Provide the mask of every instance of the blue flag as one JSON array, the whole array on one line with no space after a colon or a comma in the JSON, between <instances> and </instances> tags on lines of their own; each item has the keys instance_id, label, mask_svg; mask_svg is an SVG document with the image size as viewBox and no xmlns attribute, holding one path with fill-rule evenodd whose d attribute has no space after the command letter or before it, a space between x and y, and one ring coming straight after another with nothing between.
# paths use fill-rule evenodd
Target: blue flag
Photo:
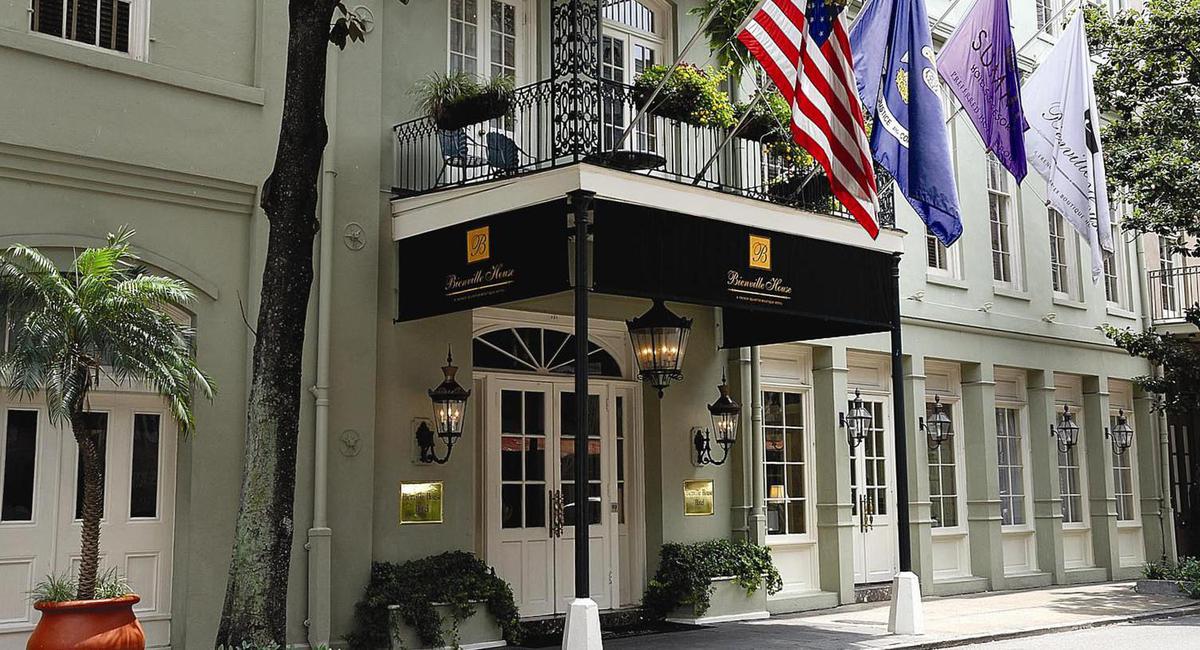
<instances>
[{"instance_id":1,"label":"blue flag","mask_svg":"<svg viewBox=\"0 0 1200 650\"><path fill-rule=\"evenodd\" d=\"M893 175L901 191L932 234L948 246L961 236L962 226L940 87L925 7L923 0L872 0L851 30L851 48L855 56L855 73L860 96L873 118L871 149L876 160Z\"/></svg>"}]
</instances>

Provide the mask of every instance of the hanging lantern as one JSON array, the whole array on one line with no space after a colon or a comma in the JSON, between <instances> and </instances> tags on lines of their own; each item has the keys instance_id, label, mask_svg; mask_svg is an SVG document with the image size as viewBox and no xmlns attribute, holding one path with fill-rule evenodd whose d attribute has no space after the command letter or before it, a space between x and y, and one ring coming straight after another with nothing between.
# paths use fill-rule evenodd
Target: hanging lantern
<instances>
[{"instance_id":1,"label":"hanging lantern","mask_svg":"<svg viewBox=\"0 0 1200 650\"><path fill-rule=\"evenodd\" d=\"M1074 421L1074 416L1070 411L1069 405L1064 405L1061 423L1057 426L1051 425L1051 435L1056 438L1059 451L1065 453L1075 446L1078 440L1079 427Z\"/></svg>"},{"instance_id":2,"label":"hanging lantern","mask_svg":"<svg viewBox=\"0 0 1200 650\"><path fill-rule=\"evenodd\" d=\"M424 423L416 430L421 462L443 464L448 461L453 446L462 435L465 418L466 404L471 392L460 385L455 378L458 368L453 365L451 353L448 348L447 365L442 367L444 378L441 384L428 391L433 406L435 430L431 431ZM446 444L446 455L440 459L434 452L434 434Z\"/></svg>"},{"instance_id":3,"label":"hanging lantern","mask_svg":"<svg viewBox=\"0 0 1200 650\"><path fill-rule=\"evenodd\" d=\"M696 464L702 466L707 464L722 465L727 459L730 450L736 442L741 410L741 406L730 396L727 383L722 377L722 384L718 386L719 398L707 407L713 427L711 431L697 428L693 430L693 445L696 451ZM718 461L712 456L711 444L715 433L715 443L723 449L723 457Z\"/></svg>"},{"instance_id":4,"label":"hanging lantern","mask_svg":"<svg viewBox=\"0 0 1200 650\"><path fill-rule=\"evenodd\" d=\"M656 388L661 399L664 389L673 381L679 381L684 377L681 370L692 319L679 316L670 311L661 300L656 299L649 311L637 318L627 321L627 325L639 370L638 378Z\"/></svg>"},{"instance_id":5,"label":"hanging lantern","mask_svg":"<svg viewBox=\"0 0 1200 650\"><path fill-rule=\"evenodd\" d=\"M1134 434L1134 430L1128 422L1127 418L1124 414L1123 409L1119 409L1115 425L1112 429L1110 437L1113 451L1115 455L1122 455L1132 446Z\"/></svg>"},{"instance_id":6,"label":"hanging lantern","mask_svg":"<svg viewBox=\"0 0 1200 650\"><path fill-rule=\"evenodd\" d=\"M935 449L953 436L952 422L945 412L945 407L940 402L940 397L935 395L935 400L933 406L933 413L929 416L928 423L921 417L919 422L920 430L927 432L927 443L930 450Z\"/></svg>"},{"instance_id":7,"label":"hanging lantern","mask_svg":"<svg viewBox=\"0 0 1200 650\"><path fill-rule=\"evenodd\" d=\"M866 409L859 390L855 388L855 396L852 402L849 414L840 414L840 427L847 429L848 443L851 448L855 448L865 440L872 421L871 413Z\"/></svg>"}]
</instances>

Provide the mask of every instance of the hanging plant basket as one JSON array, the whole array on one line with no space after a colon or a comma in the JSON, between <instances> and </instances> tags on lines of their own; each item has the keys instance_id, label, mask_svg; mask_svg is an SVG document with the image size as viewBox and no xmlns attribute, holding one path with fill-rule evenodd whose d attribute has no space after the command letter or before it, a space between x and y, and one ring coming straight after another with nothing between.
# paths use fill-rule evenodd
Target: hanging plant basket
<instances>
[{"instance_id":1,"label":"hanging plant basket","mask_svg":"<svg viewBox=\"0 0 1200 650\"><path fill-rule=\"evenodd\" d=\"M459 71L445 74L435 73L418 83L415 89L418 99L418 108L427 115L437 128L444 130L458 130L470 125L483 123L509 114L512 110L514 97L512 77L501 76L482 83L470 74Z\"/></svg>"},{"instance_id":2,"label":"hanging plant basket","mask_svg":"<svg viewBox=\"0 0 1200 650\"><path fill-rule=\"evenodd\" d=\"M508 93L493 89L484 91L478 95L455 99L440 106L432 116L435 125L441 130L457 130L473 124L480 124L509 114L512 107L512 95Z\"/></svg>"},{"instance_id":3,"label":"hanging plant basket","mask_svg":"<svg viewBox=\"0 0 1200 650\"><path fill-rule=\"evenodd\" d=\"M734 110L727 94L719 87L728 75L726 69L702 70L692 65L681 65L675 69L652 103L648 101L668 71L667 66L655 65L648 68L636 77L630 97L637 108L645 108L647 113L668 119L699 126L726 128L734 125Z\"/></svg>"}]
</instances>

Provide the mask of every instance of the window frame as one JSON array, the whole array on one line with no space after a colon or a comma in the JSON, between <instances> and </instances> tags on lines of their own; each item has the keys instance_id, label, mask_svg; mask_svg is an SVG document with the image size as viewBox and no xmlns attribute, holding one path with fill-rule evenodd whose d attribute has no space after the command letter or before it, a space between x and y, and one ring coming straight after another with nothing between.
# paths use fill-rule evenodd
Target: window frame
<instances>
[{"instance_id":1,"label":"window frame","mask_svg":"<svg viewBox=\"0 0 1200 650\"><path fill-rule=\"evenodd\" d=\"M1047 223L1049 236L1051 287L1055 299L1078 301L1080 293L1079 240L1072 225L1063 215L1053 208L1047 208ZM1058 276L1058 268L1062 269L1061 282L1063 286L1055 287L1055 283Z\"/></svg>"},{"instance_id":2,"label":"window frame","mask_svg":"<svg viewBox=\"0 0 1200 650\"><path fill-rule=\"evenodd\" d=\"M985 180L989 205L989 231L993 287L1014 291L1022 291L1024 277L1022 272L1020 227L1019 194L1013 189L1015 180L994 154L988 152L986 159ZM1008 263L1008 279L996 278L996 258L998 254L1006 255ZM1004 219L1002 223L993 218L992 201L994 196L1004 207ZM1006 249L997 249L997 234L998 230L1002 238L1006 238ZM993 178L1003 179L1003 185L993 182Z\"/></svg>"},{"instance_id":3,"label":"window frame","mask_svg":"<svg viewBox=\"0 0 1200 650\"><path fill-rule=\"evenodd\" d=\"M1031 456L1031 443L1027 418L1026 404L1016 402L996 401L994 411L1006 410L1015 412L1014 423L1017 434L1016 438L1020 443L1019 453L1021 465L1021 478L1023 522L1005 524L1001 513L1001 532L1029 532L1034 530L1035 524L1034 519ZM1010 464L1003 466L1010 469L1015 466ZM1001 468L998 461L997 472ZM1003 496L1001 497L1003 511Z\"/></svg>"},{"instance_id":4,"label":"window frame","mask_svg":"<svg viewBox=\"0 0 1200 650\"><path fill-rule=\"evenodd\" d=\"M516 41L514 86L525 85L534 73L534 58L531 44L537 43L536 12L531 10L529 0L475 0L477 4L475 21L476 65L475 77L481 80L491 79L491 70L493 63L491 59L491 28L490 19L492 2L499 2L515 7L515 31ZM446 0L446 55L445 68L447 72L454 71L453 62L454 52L451 45L451 31L455 21L471 24L453 17L452 5L456 2L466 2L466 0Z\"/></svg>"},{"instance_id":5,"label":"window frame","mask_svg":"<svg viewBox=\"0 0 1200 650\"><path fill-rule=\"evenodd\" d=\"M78 41L68 38L64 35L48 34L34 29L35 3L40 0L29 0L28 12L29 18L26 27L28 35L89 50L141 61L149 61L149 30L150 0L122 0L130 4L128 39L129 48L127 52ZM69 0L63 0L65 5ZM64 22L66 12L64 9Z\"/></svg>"},{"instance_id":6,"label":"window frame","mask_svg":"<svg viewBox=\"0 0 1200 650\"><path fill-rule=\"evenodd\" d=\"M1129 297L1131 293L1128 283L1129 274L1128 265L1127 244L1121 235L1120 216L1125 213L1123 207L1118 207L1118 219L1111 224L1112 231L1113 249L1111 253L1104 251L1102 254L1104 262L1104 285L1106 302L1111 307L1124 310L1129 310ZM1115 300L1109 294L1110 281L1116 292Z\"/></svg>"},{"instance_id":7,"label":"window frame","mask_svg":"<svg viewBox=\"0 0 1200 650\"><path fill-rule=\"evenodd\" d=\"M956 522L953 526L931 526L931 535L961 535L967 532L966 498L964 465L965 453L965 445L962 427L963 419L960 412L960 397L950 394L936 393L951 422L953 436L936 449L940 458L946 448L952 449L954 455L952 464L939 463L939 467L953 467L954 495L948 495L943 492L935 496L930 484L931 519L934 499L954 498ZM928 422L930 408L934 402L932 392L927 392L926 397L926 409L924 415ZM932 449L929 454L934 453Z\"/></svg>"},{"instance_id":8,"label":"window frame","mask_svg":"<svg viewBox=\"0 0 1200 650\"><path fill-rule=\"evenodd\" d=\"M1052 20L1061 9L1061 0L1034 0L1035 28L1036 32L1045 38L1053 37L1061 31L1061 27L1057 25L1057 21Z\"/></svg>"},{"instance_id":9,"label":"window frame","mask_svg":"<svg viewBox=\"0 0 1200 650\"><path fill-rule=\"evenodd\" d=\"M1115 502L1116 521L1119 527L1140 527L1141 517L1138 488L1137 457L1137 436L1135 436L1129 449L1123 454L1115 454L1110 446L1108 453L1112 454L1113 470L1113 495ZM1118 473L1123 471L1128 473L1127 485L1129 492L1118 492ZM1131 509L1127 518L1122 518L1121 507L1121 496L1128 496ZM1110 408L1109 419L1110 428L1115 426L1119 408ZM1133 417L1132 409L1126 411L1128 417ZM1123 460L1124 464L1118 465Z\"/></svg>"},{"instance_id":10,"label":"window frame","mask_svg":"<svg viewBox=\"0 0 1200 650\"><path fill-rule=\"evenodd\" d=\"M812 392L810 387L796 384L774 383L764 383L762 390L762 398L764 406L766 402L765 394L771 392L799 394L802 413L801 432L805 454L803 487L805 492L803 498L806 524L804 533L764 534L767 545L783 545L817 543L815 474L811 460L816 457L815 434L813 430ZM764 517L766 513L765 505L768 500L769 490L767 483L767 465L786 463L769 463L766 459L766 421L764 413L763 437L758 441L764 448L763 474ZM789 497L788 500L799 500Z\"/></svg>"},{"instance_id":11,"label":"window frame","mask_svg":"<svg viewBox=\"0 0 1200 650\"><path fill-rule=\"evenodd\" d=\"M1078 493L1066 493L1079 498L1078 520L1066 521L1066 512L1062 513L1062 525L1065 530L1090 530L1089 518L1088 489L1086 470L1086 457L1085 441L1087 428L1082 417L1082 408L1076 404L1070 404L1075 423L1080 429L1077 444L1068 450L1067 455L1074 459L1074 465L1063 465L1062 460L1064 454L1055 447L1056 459L1056 466L1058 470L1060 486L1059 496L1063 504L1067 502L1063 495L1061 477L1064 468L1073 468L1076 473L1076 482L1079 488ZM1063 403L1056 403L1055 426L1061 425L1062 409Z\"/></svg>"}]
</instances>

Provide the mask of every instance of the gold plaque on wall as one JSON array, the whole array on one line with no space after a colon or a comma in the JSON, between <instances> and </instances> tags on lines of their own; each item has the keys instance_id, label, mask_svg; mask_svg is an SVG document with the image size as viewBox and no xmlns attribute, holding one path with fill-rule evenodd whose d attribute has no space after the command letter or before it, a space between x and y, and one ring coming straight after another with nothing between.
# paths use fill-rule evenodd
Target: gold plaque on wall
<instances>
[{"instance_id":1,"label":"gold plaque on wall","mask_svg":"<svg viewBox=\"0 0 1200 650\"><path fill-rule=\"evenodd\" d=\"M684 512L685 516L709 516L714 514L714 481L709 479L701 480L686 480L683 484Z\"/></svg>"},{"instance_id":2,"label":"gold plaque on wall","mask_svg":"<svg viewBox=\"0 0 1200 650\"><path fill-rule=\"evenodd\" d=\"M432 481L430 482L402 482L400 486L400 495L399 524L430 523L443 523L443 481Z\"/></svg>"}]
</instances>

